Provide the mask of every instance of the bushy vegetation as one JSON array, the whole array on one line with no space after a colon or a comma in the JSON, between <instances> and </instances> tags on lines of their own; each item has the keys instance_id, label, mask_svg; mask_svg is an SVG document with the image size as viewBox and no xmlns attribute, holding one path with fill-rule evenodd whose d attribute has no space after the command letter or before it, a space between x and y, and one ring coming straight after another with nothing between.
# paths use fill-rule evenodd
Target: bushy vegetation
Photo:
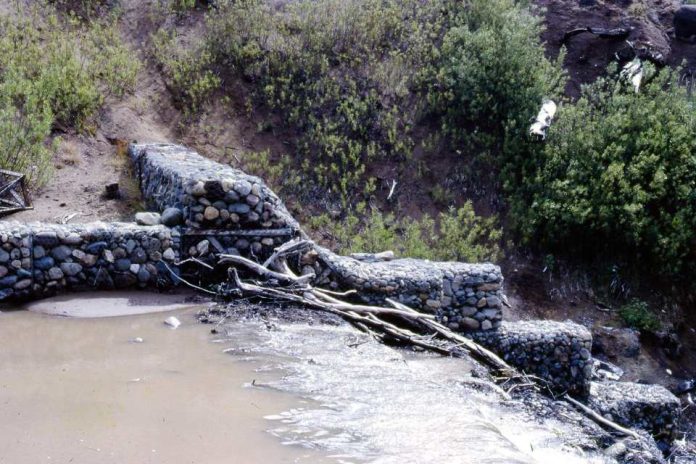
<instances>
[{"instance_id":1,"label":"bushy vegetation","mask_svg":"<svg viewBox=\"0 0 696 464\"><path fill-rule=\"evenodd\" d=\"M38 10L32 10L17 18L0 17L0 167L26 173L33 184L40 184L49 179L53 144L48 139L54 128L85 130L91 129L90 120L102 104L107 94L121 95L134 85L139 62L133 60L132 55L121 43L116 29L110 24L94 23L87 27L74 20L62 20L55 14L44 15Z\"/></svg>"},{"instance_id":2,"label":"bushy vegetation","mask_svg":"<svg viewBox=\"0 0 696 464\"><path fill-rule=\"evenodd\" d=\"M525 174L516 185L508 185L514 197L513 213L527 241L549 249L584 257L596 256L636 266L651 273L662 272L672 276L685 271L694 272L696 215L696 110L686 88L678 83L679 71L647 69L645 82L639 93L614 78L601 79L583 90L582 97L575 103L563 105L550 131L547 142L525 165Z\"/></svg>"},{"instance_id":3,"label":"bushy vegetation","mask_svg":"<svg viewBox=\"0 0 696 464\"><path fill-rule=\"evenodd\" d=\"M451 212L415 223L355 207L374 192L373 167L385 161L411 165L414 177L430 159L413 159L417 143L433 158L444 150L462 157L452 171L466 165L469 173L498 189L510 213L506 222L523 242L540 251L645 270L650 274L693 275L696 252L693 237L696 224L696 121L693 102L678 81L678 72L645 70L644 83L639 93L614 78L615 72L584 89L578 102L561 100L566 78L562 69L563 52L553 61L546 58L540 38L540 19L526 2L510 0L422 1L416 0L324 0L275 3L260 0L221 1L207 16L206 31L199 42L181 41L172 31L160 30L155 38L155 53L180 104L194 115L214 97L248 95L247 107L271 109L296 136L295 170L301 172L286 180L275 170L282 183L301 181L305 192L315 185L342 199L344 221L331 235L346 250L391 248L414 256L479 260L486 252L465 254L476 240L461 235L447 242L455 230L470 231L466 212L450 230L446 224ZM544 97L562 102L545 144L533 143L525 134ZM456 197L442 185L432 185L432 198L442 205L457 204ZM442 253L432 250L435 236L450 252Z\"/></svg>"},{"instance_id":4,"label":"bushy vegetation","mask_svg":"<svg viewBox=\"0 0 696 464\"><path fill-rule=\"evenodd\" d=\"M388 250L394 251L397 256L439 260L449 260L469 262L491 261L496 263L502 256L498 245L502 234L496 223L496 218L483 218L475 214L471 203L467 202L461 208L449 210L438 215L439 231L434 220L426 215L418 221L408 218L397 219L393 214L383 214L377 210L365 211L365 204L358 204L357 215L349 215L339 222L326 215L318 216L310 219L309 226L317 235L332 243L338 252L346 253L357 252L380 252Z\"/></svg>"},{"instance_id":5,"label":"bushy vegetation","mask_svg":"<svg viewBox=\"0 0 696 464\"><path fill-rule=\"evenodd\" d=\"M492 162L493 166L500 167L504 163L516 163L518 158L527 157L528 149L524 142L531 117L536 114L544 98L555 98L561 93L565 78L561 65L564 53L554 62L547 60L539 37L541 33L540 18L527 9L507 0L470 1L461 11L461 20L445 33L440 53L438 73L429 94L434 107L443 115L442 122L444 131L453 138L454 145L471 154L488 155L484 160Z\"/></svg>"},{"instance_id":6,"label":"bushy vegetation","mask_svg":"<svg viewBox=\"0 0 696 464\"><path fill-rule=\"evenodd\" d=\"M298 131L297 152L305 161L303 167L315 183L340 197L346 205L372 192L374 183L367 179L369 164L386 159L409 161L414 148L414 127L434 120L448 132L477 142L476 149L498 147L501 133L517 132L543 98L558 85L560 71L545 59L539 37L538 21L526 7L512 0L431 1L407 0L327 0L286 2L281 7L262 0L222 1L208 15L206 37L183 52L176 37L163 29L156 37L156 56L169 77L170 84L182 105L195 113L216 91L239 93L235 77L241 77L250 87L253 106L265 106L278 111L286 125ZM467 132L477 137L463 137Z\"/></svg>"},{"instance_id":7,"label":"bushy vegetation","mask_svg":"<svg viewBox=\"0 0 696 464\"><path fill-rule=\"evenodd\" d=\"M645 301L634 299L622 306L619 311L619 315L627 326L643 331L648 332L659 330L661 326L661 324L657 316L651 311L649 306Z\"/></svg>"}]
</instances>

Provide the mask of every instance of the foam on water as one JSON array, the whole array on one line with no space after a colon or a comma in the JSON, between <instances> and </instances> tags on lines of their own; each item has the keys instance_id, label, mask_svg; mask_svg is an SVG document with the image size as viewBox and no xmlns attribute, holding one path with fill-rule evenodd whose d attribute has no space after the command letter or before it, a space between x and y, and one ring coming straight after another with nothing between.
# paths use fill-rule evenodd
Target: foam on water
<instances>
[{"instance_id":1,"label":"foam on water","mask_svg":"<svg viewBox=\"0 0 696 464\"><path fill-rule=\"evenodd\" d=\"M550 417L541 423L514 406L501 406L499 395L475 390L461 380L469 374L471 366L465 360L444 358L390 349L347 327L312 326L304 324L280 325L269 331L261 330L250 325L233 324L228 327L229 338L219 341L228 345L228 352L263 365L259 373L281 372L280 378L270 376L268 387L304 397L308 402L306 407L289 409L266 417L271 422L270 431L285 443L328 451L339 462L369 462L381 464L428 463L592 463L609 462L604 457L586 455L566 446L567 438L579 432ZM247 340L242 345L235 340Z\"/></svg>"}]
</instances>

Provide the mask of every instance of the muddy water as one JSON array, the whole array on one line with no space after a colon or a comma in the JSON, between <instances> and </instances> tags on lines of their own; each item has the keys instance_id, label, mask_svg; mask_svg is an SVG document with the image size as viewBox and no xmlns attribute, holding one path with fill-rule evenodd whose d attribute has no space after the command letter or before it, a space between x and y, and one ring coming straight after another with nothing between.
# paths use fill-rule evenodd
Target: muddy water
<instances>
[{"instance_id":1,"label":"muddy water","mask_svg":"<svg viewBox=\"0 0 696 464\"><path fill-rule=\"evenodd\" d=\"M26 311L3 312L0 316L0 464L64 463L137 464L153 463L262 463L325 462L320 452L307 449L286 446L267 432L269 423L264 416L303 405L296 397L268 390L244 387L256 377L254 364L235 361L210 342L208 329L193 321L194 309L179 309L171 313L91 319L58 317ZM119 302L118 297L111 301L100 294L93 302L92 309L97 314ZM163 325L162 320L175 314L183 323L176 331ZM122 306L128 313L135 309L132 301ZM89 309L80 304L78 313L85 314ZM132 342L139 336L143 343Z\"/></svg>"},{"instance_id":2,"label":"muddy water","mask_svg":"<svg viewBox=\"0 0 696 464\"><path fill-rule=\"evenodd\" d=\"M550 418L540 423L513 406L501 407L500 396L488 390L476 391L462 381L471 369L467 362L393 350L376 343L347 327L273 322L233 322L220 327L221 333L213 335L191 317L198 308L170 306L182 303L180 297L157 296L154 301L148 297L118 294L51 300L27 310L0 313L0 464L59 463L325 463L565 463L605 462L601 457L586 455L565 445L577 431ZM41 313L103 316L107 308L132 314L120 317L70 318ZM184 323L176 330L168 329L161 321L173 313ZM136 314L145 307L176 307L171 313Z\"/></svg>"}]
</instances>

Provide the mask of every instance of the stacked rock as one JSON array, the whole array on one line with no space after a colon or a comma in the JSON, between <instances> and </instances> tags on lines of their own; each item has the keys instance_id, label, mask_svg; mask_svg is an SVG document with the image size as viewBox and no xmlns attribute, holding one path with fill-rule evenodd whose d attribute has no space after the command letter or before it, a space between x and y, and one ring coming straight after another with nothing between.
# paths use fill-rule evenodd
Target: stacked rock
<instances>
[{"instance_id":1,"label":"stacked rock","mask_svg":"<svg viewBox=\"0 0 696 464\"><path fill-rule=\"evenodd\" d=\"M501 324L497 330L471 332L469 336L483 346L499 354L505 361L525 373L534 375L548 382L549 389L559 393L567 392L584 396L588 394L593 371L593 361L591 355L592 340L591 333L583 326L570 322L544 321L507 322Z\"/></svg>"},{"instance_id":2,"label":"stacked rock","mask_svg":"<svg viewBox=\"0 0 696 464\"><path fill-rule=\"evenodd\" d=\"M671 436L674 431L674 426L681 413L681 408L679 399L662 386L629 382L605 381L601 382L591 382L588 405L608 419L625 426L647 430L656 436L662 435Z\"/></svg>"},{"instance_id":3,"label":"stacked rock","mask_svg":"<svg viewBox=\"0 0 696 464\"><path fill-rule=\"evenodd\" d=\"M13 222L0 222L0 239L4 239L2 248L11 256L23 256L19 263L20 268L14 272L15 279L0 281L0 291L7 297L41 296L67 289L146 287L167 287L177 284L170 272L177 272L175 264L179 259L180 238L178 230L161 226L145 227L122 223L97 223L76 225L34 224L21 225Z\"/></svg>"},{"instance_id":4,"label":"stacked rock","mask_svg":"<svg viewBox=\"0 0 696 464\"><path fill-rule=\"evenodd\" d=\"M315 273L315 284L338 289L354 289L365 303L383 306L387 297L424 312L435 314L441 322L458 331L487 330L499 327L502 319L502 298L501 289L503 278L499 267L491 264L472 264L411 259L400 259L388 261L366 262L335 254L323 248L317 248L317 252L302 257L302 274Z\"/></svg>"},{"instance_id":5,"label":"stacked rock","mask_svg":"<svg viewBox=\"0 0 696 464\"><path fill-rule=\"evenodd\" d=\"M263 235L261 231L256 231L251 234L240 233L231 235L214 233L214 231L200 232L190 231L184 235L182 252L189 257L194 257L209 263L216 263L220 253L247 256L253 258L267 257L272 250L293 238L290 234L275 233L268 236Z\"/></svg>"},{"instance_id":6,"label":"stacked rock","mask_svg":"<svg viewBox=\"0 0 696 464\"><path fill-rule=\"evenodd\" d=\"M32 269L31 250L32 244L31 229L25 225L15 222L0 222L0 300L15 297L21 298L30 294L32 290Z\"/></svg>"},{"instance_id":7,"label":"stacked rock","mask_svg":"<svg viewBox=\"0 0 696 464\"><path fill-rule=\"evenodd\" d=\"M260 178L246 174L240 170L214 162L182 146L170 144L132 144L129 149L144 196L152 206L161 211L169 207L182 208L186 226L199 229L288 229L299 233L299 226L280 200L265 184Z\"/></svg>"}]
</instances>

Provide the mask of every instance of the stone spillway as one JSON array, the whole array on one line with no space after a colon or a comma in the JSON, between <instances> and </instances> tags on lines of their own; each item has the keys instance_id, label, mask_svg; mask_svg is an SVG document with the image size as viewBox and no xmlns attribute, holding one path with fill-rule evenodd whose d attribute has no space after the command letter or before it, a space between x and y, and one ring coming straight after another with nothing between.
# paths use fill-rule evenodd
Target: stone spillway
<instances>
[{"instance_id":1,"label":"stone spillway","mask_svg":"<svg viewBox=\"0 0 696 464\"><path fill-rule=\"evenodd\" d=\"M128 223L53 224L0 221L0 300L35 299L67 291L96 289L139 288L167 289L179 284L189 257L215 265L220 254L238 254L260 261L282 243L306 235L277 195L259 178L205 158L185 147L169 144L133 144L128 149L144 199L151 209L168 217L167 224L147 226ZM503 322L503 277L499 266L487 263L434 262L409 258L370 262L338 255L317 246L313 251L298 258L296 271L314 276L313 284L324 288L357 290L358 299L370 304L383 305L389 297L420 311L432 314L450 329L464 333L500 355L513 366L540 379L552 391L590 397L596 406L626 425L639 422L641 426L654 432L669 430L678 412L673 395L652 386L636 387L631 384L593 383L592 337L587 329L576 324L545 321ZM621 402L615 393L620 390L626 392Z\"/></svg>"}]
</instances>

